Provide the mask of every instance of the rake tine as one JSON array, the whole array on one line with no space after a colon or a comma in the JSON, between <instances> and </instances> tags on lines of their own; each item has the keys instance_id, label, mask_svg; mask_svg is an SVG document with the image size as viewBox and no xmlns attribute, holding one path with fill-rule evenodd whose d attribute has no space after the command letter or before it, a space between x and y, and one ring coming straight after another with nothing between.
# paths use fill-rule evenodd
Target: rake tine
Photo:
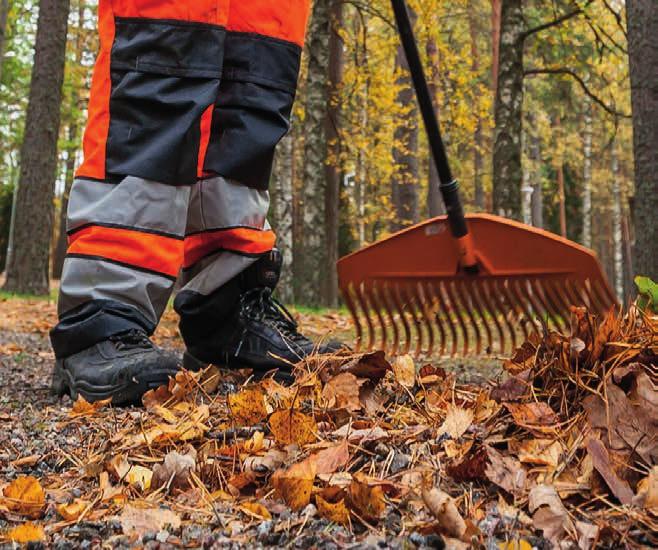
<instances>
[{"instance_id":1,"label":"rake tine","mask_svg":"<svg viewBox=\"0 0 658 550\"><path fill-rule=\"evenodd\" d=\"M430 282L427 283L427 288L430 294L434 298L435 306L439 309L433 313L434 321L439 331L440 337L440 353L443 357L446 353L447 334L441 318L441 313L443 306L442 301L439 296L440 292L440 288L439 285L435 285Z\"/></svg>"},{"instance_id":2,"label":"rake tine","mask_svg":"<svg viewBox=\"0 0 658 550\"><path fill-rule=\"evenodd\" d=\"M413 322L413 324L417 337L413 339L416 344L414 354L417 358L422 352L423 337L422 326L418 314L418 309L422 309L422 304L418 301L416 293L416 287L410 288L407 284L401 288L408 310Z\"/></svg>"},{"instance_id":3,"label":"rake tine","mask_svg":"<svg viewBox=\"0 0 658 550\"><path fill-rule=\"evenodd\" d=\"M356 303L354 302L353 295L357 292L353 285L350 285L345 288L341 288L341 291L349 311L354 321L356 332L356 347L357 353L360 349L362 344L363 334L363 329L357 307ZM367 317L367 311L366 313L366 319Z\"/></svg>"},{"instance_id":4,"label":"rake tine","mask_svg":"<svg viewBox=\"0 0 658 550\"><path fill-rule=\"evenodd\" d=\"M565 332L567 329L567 316L565 316L565 312L560 304L560 301L556 297L550 280L544 279L542 282L542 287L546 300L550 307L553 314L555 328L560 332Z\"/></svg>"},{"instance_id":5,"label":"rake tine","mask_svg":"<svg viewBox=\"0 0 658 550\"><path fill-rule=\"evenodd\" d=\"M443 281L440 281L437 295L439 299L441 310L439 314L444 314L447 323L451 333L452 339L451 356L455 356L457 352L457 339L458 339L456 327L452 319L450 308L448 303L446 300L447 296Z\"/></svg>"},{"instance_id":6,"label":"rake tine","mask_svg":"<svg viewBox=\"0 0 658 550\"><path fill-rule=\"evenodd\" d=\"M594 283L588 279L585 283L585 291L588 297L589 301L589 306L590 310L596 312L597 314L601 311L601 307L594 288Z\"/></svg>"},{"instance_id":7,"label":"rake tine","mask_svg":"<svg viewBox=\"0 0 658 550\"><path fill-rule=\"evenodd\" d=\"M547 320L548 316L545 308L538 297L532 279L523 281L522 290L525 291L525 296L532 308L534 324L537 329L547 325Z\"/></svg>"},{"instance_id":8,"label":"rake tine","mask_svg":"<svg viewBox=\"0 0 658 550\"><path fill-rule=\"evenodd\" d=\"M547 299L546 292L541 279L535 279L532 283L536 298L541 304L543 309L546 313L546 319L545 317L546 326L549 326L549 319L554 328L560 329L560 321L556 311Z\"/></svg>"},{"instance_id":9,"label":"rake tine","mask_svg":"<svg viewBox=\"0 0 658 550\"><path fill-rule=\"evenodd\" d=\"M595 289L597 294L600 298L602 306L600 314L605 315L610 309L612 307L617 304L617 300L616 296L612 293L610 289L600 281L596 280Z\"/></svg>"},{"instance_id":10,"label":"rake tine","mask_svg":"<svg viewBox=\"0 0 658 550\"><path fill-rule=\"evenodd\" d=\"M464 285L456 282L454 286L467 314L467 316L471 323L475 334L476 344L476 353L478 356L481 352L482 346L482 341L481 332L474 315L472 306L473 302L472 298L474 293L471 288L469 293L465 294L464 289L465 286L470 286L470 281L465 281Z\"/></svg>"},{"instance_id":11,"label":"rake tine","mask_svg":"<svg viewBox=\"0 0 658 550\"><path fill-rule=\"evenodd\" d=\"M393 295L393 302L399 313L399 315L403 328L405 336L405 341L402 347L402 354L408 354L411 344L411 330L405 315L405 308L406 304L404 304L400 294L400 284L395 284L390 293Z\"/></svg>"},{"instance_id":12,"label":"rake tine","mask_svg":"<svg viewBox=\"0 0 658 550\"><path fill-rule=\"evenodd\" d=\"M551 290L552 294L556 300L561 311L565 312L564 313L563 317L565 320L570 318L570 305L566 299L563 290L558 285L558 281L552 280L546 280L547 287Z\"/></svg>"},{"instance_id":13,"label":"rake tine","mask_svg":"<svg viewBox=\"0 0 658 550\"><path fill-rule=\"evenodd\" d=\"M519 307L518 301L512 294L510 288L513 282L509 280L505 280L501 286L501 290L506 299L510 309L514 311L516 315L516 323L521 329L523 333L524 339L527 340L529 336L526 326L525 322L523 322L523 311Z\"/></svg>"},{"instance_id":14,"label":"rake tine","mask_svg":"<svg viewBox=\"0 0 658 550\"><path fill-rule=\"evenodd\" d=\"M504 281L494 280L493 279L492 284L494 292L492 294L494 300L498 307L498 310L502 316L510 334L512 349L516 349L517 345L517 341L516 330L506 313L507 309L501 298L503 291L500 287L504 285Z\"/></svg>"},{"instance_id":15,"label":"rake tine","mask_svg":"<svg viewBox=\"0 0 658 550\"><path fill-rule=\"evenodd\" d=\"M502 325L500 324L499 317L500 313L497 310L496 306L491 302L490 295L490 290L486 280L482 280L481 283L482 291L481 295L485 303L485 311L489 312L496 326L500 340L499 351L501 354L505 354L505 345L506 347L505 334Z\"/></svg>"},{"instance_id":16,"label":"rake tine","mask_svg":"<svg viewBox=\"0 0 658 550\"><path fill-rule=\"evenodd\" d=\"M381 333L380 336L380 349L385 350L387 349L388 340L387 335L386 323L381 312L382 307L378 298L379 292L378 286L374 281L371 286L370 291L368 294L368 299L379 323ZM373 348L375 345L374 340L373 342Z\"/></svg>"},{"instance_id":17,"label":"rake tine","mask_svg":"<svg viewBox=\"0 0 658 550\"><path fill-rule=\"evenodd\" d=\"M390 322L393 333L393 342L389 353L393 355L397 354L399 348L400 338L399 330L394 316L393 309L390 302L390 290L388 284L383 284L381 290L381 297L385 313Z\"/></svg>"},{"instance_id":18,"label":"rake tine","mask_svg":"<svg viewBox=\"0 0 658 550\"><path fill-rule=\"evenodd\" d=\"M532 313L527 307L527 300L524 294L524 290L521 285L521 283L518 279L510 282L510 286L513 294L518 300L518 305L522 312L527 324L531 326L533 331L537 330L537 326L536 322L533 317Z\"/></svg>"},{"instance_id":19,"label":"rake tine","mask_svg":"<svg viewBox=\"0 0 658 550\"><path fill-rule=\"evenodd\" d=\"M460 306L460 304L456 297L453 286L449 281L447 284L448 297L454 307L453 308L455 316L456 316L463 335L463 354L468 356L469 342L469 337L467 327Z\"/></svg>"},{"instance_id":20,"label":"rake tine","mask_svg":"<svg viewBox=\"0 0 658 550\"><path fill-rule=\"evenodd\" d=\"M490 353L493 351L493 336L490 325L485 316L484 312L486 309L483 305L481 298L482 291L481 290L480 282L477 279L470 282L471 290L471 296L472 296L476 311L479 316L487 336L487 352Z\"/></svg>"},{"instance_id":21,"label":"rake tine","mask_svg":"<svg viewBox=\"0 0 658 550\"><path fill-rule=\"evenodd\" d=\"M432 327L432 321L429 312L429 307L430 297L426 290L424 284L421 282L417 282L417 299L419 307L422 313L422 315L428 335L428 342L427 355L431 355L434 349L435 339L434 331Z\"/></svg>"},{"instance_id":22,"label":"rake tine","mask_svg":"<svg viewBox=\"0 0 658 550\"><path fill-rule=\"evenodd\" d=\"M565 297L570 304L570 305L578 307L582 305L582 301L578 297L574 290L571 280L567 278L568 279L564 279L563 290Z\"/></svg>"}]
</instances>

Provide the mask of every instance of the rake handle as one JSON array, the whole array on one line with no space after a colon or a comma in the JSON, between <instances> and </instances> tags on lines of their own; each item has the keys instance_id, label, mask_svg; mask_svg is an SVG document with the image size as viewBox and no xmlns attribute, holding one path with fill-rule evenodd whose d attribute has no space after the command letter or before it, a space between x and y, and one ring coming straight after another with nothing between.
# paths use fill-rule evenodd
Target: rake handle
<instances>
[{"instance_id":1,"label":"rake handle","mask_svg":"<svg viewBox=\"0 0 658 550\"><path fill-rule=\"evenodd\" d=\"M460 264L465 271L471 273L478 273L478 268L472 239L469 233L459 193L459 184L452 174L450 167L433 103L414 35L405 0L392 0L393 8L399 34L409 67L417 97L440 182L439 188L446 210L451 233L457 245L460 257Z\"/></svg>"}]
</instances>

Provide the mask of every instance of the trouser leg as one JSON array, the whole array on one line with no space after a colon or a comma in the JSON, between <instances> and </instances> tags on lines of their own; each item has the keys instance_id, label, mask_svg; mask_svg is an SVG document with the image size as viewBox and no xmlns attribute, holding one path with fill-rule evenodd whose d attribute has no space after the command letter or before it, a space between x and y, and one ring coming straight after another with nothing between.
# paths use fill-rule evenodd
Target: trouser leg
<instances>
[{"instance_id":1,"label":"trouser leg","mask_svg":"<svg viewBox=\"0 0 658 550\"><path fill-rule=\"evenodd\" d=\"M210 136L204 167L205 173L216 175L202 181L193 189L185 243L185 286L176 298L175 307L181 317L181 332L188 346L193 346L210 337L235 306L241 291L240 274L258 258L273 248L275 239L266 221L269 199L267 192L276 145L288 130L299 70L302 44L309 11L309 0L231 0L229 11L222 80L213 113Z\"/></svg>"},{"instance_id":2,"label":"trouser leg","mask_svg":"<svg viewBox=\"0 0 658 550\"><path fill-rule=\"evenodd\" d=\"M95 67L89 106L89 118L84 140L84 162L80 168L70 197L68 228L70 244L61 283L59 304L60 322L50 334L57 357L69 356L126 329L138 328L152 334L166 304L184 258L184 238L191 187L202 173L210 126L210 119L219 89L229 0L197 0L192 3L170 0L101 0L99 6L100 51Z\"/></svg>"}]
</instances>

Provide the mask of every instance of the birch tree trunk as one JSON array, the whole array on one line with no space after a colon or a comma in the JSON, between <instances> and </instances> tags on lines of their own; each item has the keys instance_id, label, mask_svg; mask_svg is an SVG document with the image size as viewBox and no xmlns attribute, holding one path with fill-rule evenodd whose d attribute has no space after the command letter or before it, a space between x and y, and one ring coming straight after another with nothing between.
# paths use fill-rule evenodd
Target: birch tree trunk
<instances>
[{"instance_id":1,"label":"birch tree trunk","mask_svg":"<svg viewBox=\"0 0 658 550\"><path fill-rule=\"evenodd\" d=\"M493 197L494 213L518 220L521 216L521 199L522 171L521 162L522 144L523 66L524 21L521 0L502 0L499 60L499 65L495 106L495 137L493 161Z\"/></svg>"},{"instance_id":2,"label":"birch tree trunk","mask_svg":"<svg viewBox=\"0 0 658 550\"><path fill-rule=\"evenodd\" d=\"M584 116L583 147L583 184L582 207L583 215L582 244L590 249L592 245L592 230L591 226L592 208L592 138L593 134L592 125L592 107L590 97L586 97L585 101Z\"/></svg>"},{"instance_id":3,"label":"birch tree trunk","mask_svg":"<svg viewBox=\"0 0 658 550\"><path fill-rule=\"evenodd\" d=\"M340 208L340 186L341 180L340 157L340 138L339 134L341 111L339 97L343 71L343 45L339 32L343 22L343 0L332 0L331 11L331 24L329 42L329 101L326 118L327 152L327 160L325 164L326 187L325 198L325 227L327 243L325 294L325 304L331 307L338 307L338 282L336 266L339 254L338 248Z\"/></svg>"},{"instance_id":4,"label":"birch tree trunk","mask_svg":"<svg viewBox=\"0 0 658 550\"><path fill-rule=\"evenodd\" d=\"M293 191L294 159L293 134L289 133L282 140L277 149L274 170L274 187L272 195L272 216L277 236L277 248L282 252L283 262L281 276L277 289L277 293L281 301L285 303L294 303L293 274L293 208L294 200Z\"/></svg>"},{"instance_id":5,"label":"birch tree trunk","mask_svg":"<svg viewBox=\"0 0 658 550\"><path fill-rule=\"evenodd\" d=\"M9 9L9 0L0 0L0 82L2 78L2 69L4 57L4 51L6 39L6 35L7 21Z\"/></svg>"},{"instance_id":6,"label":"birch tree trunk","mask_svg":"<svg viewBox=\"0 0 658 550\"><path fill-rule=\"evenodd\" d=\"M613 254L614 278L615 291L619 299L623 301L624 293L623 247L622 222L622 198L620 180L619 158L618 157L616 140L613 140L611 147L611 168L612 190L612 220Z\"/></svg>"},{"instance_id":7,"label":"birch tree trunk","mask_svg":"<svg viewBox=\"0 0 658 550\"><path fill-rule=\"evenodd\" d=\"M324 166L327 149L326 121L329 90L327 77L329 60L330 0L315 0L308 35L308 63L306 89L306 115L304 129L305 137L302 210L303 214L303 233L302 254L295 258L296 273L295 278L298 287L295 291L296 299L304 304L314 306L320 305L321 300L322 278L325 274L319 266L326 266L326 239L324 227L325 217L324 207L325 203L326 176Z\"/></svg>"},{"instance_id":8,"label":"birch tree trunk","mask_svg":"<svg viewBox=\"0 0 658 550\"><path fill-rule=\"evenodd\" d=\"M21 155L20 181L16 198L16 216L14 229L13 252L7 270L5 290L10 292L41 295L49 295L49 254L53 223L53 199L57 165L57 146L60 122L60 108L63 83L69 0L40 0L34 61Z\"/></svg>"},{"instance_id":9,"label":"birch tree trunk","mask_svg":"<svg viewBox=\"0 0 658 550\"><path fill-rule=\"evenodd\" d=\"M631 95L633 111L635 170L635 188L634 213L636 242L634 253L634 262L636 273L648 276L658 282L658 224L656 212L658 212L658 69L658 2L654 0L628 0L626 4L628 27L628 44L630 63Z\"/></svg>"},{"instance_id":10,"label":"birch tree trunk","mask_svg":"<svg viewBox=\"0 0 658 550\"><path fill-rule=\"evenodd\" d=\"M540 140L535 126L536 120L534 113L528 113L528 153L530 184L532 188L531 201L531 213L532 225L539 228L544 228L543 217L543 191L541 173L539 169L541 160Z\"/></svg>"},{"instance_id":11,"label":"birch tree trunk","mask_svg":"<svg viewBox=\"0 0 658 550\"><path fill-rule=\"evenodd\" d=\"M473 137L473 172L474 198L475 208L479 211L485 211L485 197L482 179L484 165L483 158L484 139L482 125L482 121L476 104L477 114L476 126ZM480 68L480 57L477 42L478 30L476 16L476 4L471 0L468 12L469 33L470 37L471 56L471 69L474 74L479 74Z\"/></svg>"}]
</instances>

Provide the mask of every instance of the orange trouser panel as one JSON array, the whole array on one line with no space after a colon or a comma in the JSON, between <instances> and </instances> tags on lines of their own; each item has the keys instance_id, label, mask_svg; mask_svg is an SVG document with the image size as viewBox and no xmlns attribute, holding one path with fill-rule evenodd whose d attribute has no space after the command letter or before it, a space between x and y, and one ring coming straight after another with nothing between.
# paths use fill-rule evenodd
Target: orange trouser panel
<instances>
[{"instance_id":1,"label":"orange trouser panel","mask_svg":"<svg viewBox=\"0 0 658 550\"><path fill-rule=\"evenodd\" d=\"M310 0L231 0L227 30L237 32L252 33L291 42L301 47L303 46L307 21L310 9Z\"/></svg>"},{"instance_id":2,"label":"orange trouser panel","mask_svg":"<svg viewBox=\"0 0 658 550\"><path fill-rule=\"evenodd\" d=\"M99 226L91 226L80 230L69 236L69 244L68 255L73 256L83 256L100 258L164 275L175 279L179 272L183 257L184 249L183 240L175 238L133 230L103 227Z\"/></svg>"},{"instance_id":3,"label":"orange trouser panel","mask_svg":"<svg viewBox=\"0 0 658 550\"><path fill-rule=\"evenodd\" d=\"M274 247L275 241L274 232L248 228L232 228L186 236L185 241L184 268L189 268L206 256L220 250L224 250L247 255L260 255L268 252Z\"/></svg>"}]
</instances>

